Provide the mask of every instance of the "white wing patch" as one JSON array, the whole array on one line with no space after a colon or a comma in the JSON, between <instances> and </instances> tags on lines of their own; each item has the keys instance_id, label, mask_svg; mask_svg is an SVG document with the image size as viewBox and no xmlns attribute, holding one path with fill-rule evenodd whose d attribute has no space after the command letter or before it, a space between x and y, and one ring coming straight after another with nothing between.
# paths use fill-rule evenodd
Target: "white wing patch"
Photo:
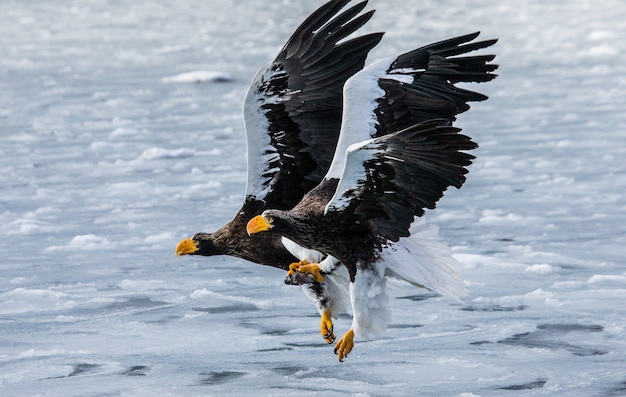
<instances>
[{"instance_id":1,"label":"white wing patch","mask_svg":"<svg viewBox=\"0 0 626 397\"><path fill-rule=\"evenodd\" d=\"M271 189L271 181L274 175L280 171L280 167L271 167L270 164L280 161L280 155L277 149L272 145L269 130L270 124L261 106L267 104L275 104L289 100L293 94L297 94L300 90L284 90L274 95L264 94L257 89L271 79L286 73L281 70L271 70L272 62L258 72L252 82L243 104L243 111L246 131L247 153L247 181L246 196L254 196L262 200ZM277 133L276 138L281 138Z\"/></svg>"},{"instance_id":2,"label":"white wing patch","mask_svg":"<svg viewBox=\"0 0 626 397\"><path fill-rule=\"evenodd\" d=\"M413 73L419 71L415 69L394 69L388 72L390 66L396 58L386 58L371 65L356 74L347 81L344 87L344 110L341 131L334 157L326 178L341 178L336 192L333 198L326 207L325 213L331 210L343 208L348 205L353 191L365 182L365 171L363 167L363 161L373 158L375 154L380 152L380 148L372 144L376 129L379 124L375 111L378 106L378 100L385 96L385 91L378 85L381 79L395 80L410 85L414 80L413 76L401 73L409 72Z\"/></svg>"},{"instance_id":3,"label":"white wing patch","mask_svg":"<svg viewBox=\"0 0 626 397\"><path fill-rule=\"evenodd\" d=\"M358 194L357 189L365 184L366 180L366 172L363 163L374 158L376 154L382 153L382 149L373 143L375 139L371 139L366 141L351 145L344 155L346 159L344 162L344 166L342 175L334 195L325 208L325 214L331 211L339 211L349 205L351 200Z\"/></svg>"},{"instance_id":4,"label":"white wing patch","mask_svg":"<svg viewBox=\"0 0 626 397\"><path fill-rule=\"evenodd\" d=\"M376 62L357 73L348 80L344 86L343 93L344 106L343 110L341 131L334 157L327 175L328 179L341 177L345 161L345 154L350 145L373 138L376 131L376 127L379 123L376 117L375 110L378 106L377 100L385 95L384 90L380 88L379 83L380 78L387 78L409 83L413 81L412 76L400 75L389 75L387 71L396 58L387 58Z\"/></svg>"},{"instance_id":5,"label":"white wing patch","mask_svg":"<svg viewBox=\"0 0 626 397\"><path fill-rule=\"evenodd\" d=\"M325 255L319 251L305 248L285 237L282 237L282 244L292 255L300 260L304 260L310 263L320 263L323 259Z\"/></svg>"}]
</instances>

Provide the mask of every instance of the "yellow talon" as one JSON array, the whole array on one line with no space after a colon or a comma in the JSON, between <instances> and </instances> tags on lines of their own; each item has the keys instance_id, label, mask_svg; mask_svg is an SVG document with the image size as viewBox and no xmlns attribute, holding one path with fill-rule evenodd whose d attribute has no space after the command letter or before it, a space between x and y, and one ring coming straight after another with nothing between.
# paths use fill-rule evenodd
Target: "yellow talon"
<instances>
[{"instance_id":1,"label":"yellow talon","mask_svg":"<svg viewBox=\"0 0 626 397\"><path fill-rule=\"evenodd\" d=\"M298 268L298 272L303 273L309 273L314 275L316 282L321 283L323 282L323 277L320 272L320 269L318 264L308 264L310 265L305 265L301 266Z\"/></svg>"},{"instance_id":2,"label":"yellow talon","mask_svg":"<svg viewBox=\"0 0 626 397\"><path fill-rule=\"evenodd\" d=\"M337 343L334 350L335 354L337 354L340 362L343 362L348 355L351 351L354 346L354 331L351 329L347 331Z\"/></svg>"},{"instance_id":3,"label":"yellow talon","mask_svg":"<svg viewBox=\"0 0 626 397\"><path fill-rule=\"evenodd\" d=\"M320 328L322 336L328 344L334 343L335 337L333 330L333 323L331 317L331 313L329 309L323 312L320 325Z\"/></svg>"},{"instance_id":4,"label":"yellow talon","mask_svg":"<svg viewBox=\"0 0 626 397\"><path fill-rule=\"evenodd\" d=\"M293 276L296 272L303 273L307 273L311 274L315 277L315 281L319 283L323 283L323 276L321 275L319 265L315 263L311 264L304 260L302 260L299 262L290 264L289 266L288 275Z\"/></svg>"},{"instance_id":5,"label":"yellow talon","mask_svg":"<svg viewBox=\"0 0 626 397\"><path fill-rule=\"evenodd\" d=\"M298 272L299 267L304 265L308 265L308 262L304 260L300 260L302 261L295 263L291 263L289 266L288 274L291 276L293 276L294 275L297 270Z\"/></svg>"}]
</instances>

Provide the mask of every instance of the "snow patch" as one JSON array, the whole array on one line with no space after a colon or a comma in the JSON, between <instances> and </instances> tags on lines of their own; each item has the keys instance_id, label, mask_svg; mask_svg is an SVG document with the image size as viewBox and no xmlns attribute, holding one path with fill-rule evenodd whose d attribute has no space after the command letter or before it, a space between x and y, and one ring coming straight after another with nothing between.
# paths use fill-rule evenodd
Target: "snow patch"
<instances>
[{"instance_id":1,"label":"snow patch","mask_svg":"<svg viewBox=\"0 0 626 397\"><path fill-rule=\"evenodd\" d=\"M68 244L60 246L51 246L45 249L50 252L67 250L68 251L73 251L77 250L82 251L90 251L116 248L117 244L109 241L106 237L102 237L94 234L87 234L85 235L80 235L74 236Z\"/></svg>"},{"instance_id":2,"label":"snow patch","mask_svg":"<svg viewBox=\"0 0 626 397\"><path fill-rule=\"evenodd\" d=\"M125 127L121 126L123 127L118 127L113 130L109 135L110 138L124 138L130 136L136 136L140 134L145 134L145 131L141 131L133 128Z\"/></svg>"},{"instance_id":3,"label":"snow patch","mask_svg":"<svg viewBox=\"0 0 626 397\"><path fill-rule=\"evenodd\" d=\"M529 273L538 274L549 274L554 272L554 267L548 264L533 264L535 265L530 265L526 267L525 272Z\"/></svg>"},{"instance_id":4,"label":"snow patch","mask_svg":"<svg viewBox=\"0 0 626 397\"><path fill-rule=\"evenodd\" d=\"M78 305L72 295L60 292L42 289L30 289L21 287L0 294L0 313L5 314L9 314L22 313L34 311L52 311L68 309Z\"/></svg>"},{"instance_id":5,"label":"snow patch","mask_svg":"<svg viewBox=\"0 0 626 397\"><path fill-rule=\"evenodd\" d=\"M499 209L495 210L491 210L487 209L482 211L482 215L478 221L479 223L487 225L515 224L526 224L536 222L540 220L539 218L532 216L527 217L514 213L508 213L504 211Z\"/></svg>"},{"instance_id":6,"label":"snow patch","mask_svg":"<svg viewBox=\"0 0 626 397\"><path fill-rule=\"evenodd\" d=\"M148 291L162 288L165 282L161 280L136 280L126 279L121 281L118 285L122 290L144 291Z\"/></svg>"},{"instance_id":7,"label":"snow patch","mask_svg":"<svg viewBox=\"0 0 626 397\"><path fill-rule=\"evenodd\" d=\"M234 80L229 73L216 71L205 71L201 70L199 71L195 71L183 73L176 75L168 77L163 78L162 81L164 83L171 83L186 84L193 83L216 82L226 82Z\"/></svg>"},{"instance_id":8,"label":"snow patch","mask_svg":"<svg viewBox=\"0 0 626 397\"><path fill-rule=\"evenodd\" d=\"M467 269L472 269L492 263L494 260L493 258L486 256L477 254L463 253L457 253L452 256L462 264L464 269L469 270Z\"/></svg>"},{"instance_id":9,"label":"snow patch","mask_svg":"<svg viewBox=\"0 0 626 397\"><path fill-rule=\"evenodd\" d=\"M57 232L62 230L62 227L52 224L49 222L43 221L36 219L25 218L21 218L10 222L7 226L7 235L32 235Z\"/></svg>"},{"instance_id":10,"label":"snow patch","mask_svg":"<svg viewBox=\"0 0 626 397\"><path fill-rule=\"evenodd\" d=\"M169 242L175 240L173 233L169 232L163 232L158 234L154 235L147 236L144 240L146 243L151 244L155 244Z\"/></svg>"},{"instance_id":11,"label":"snow patch","mask_svg":"<svg viewBox=\"0 0 626 397\"><path fill-rule=\"evenodd\" d=\"M144 150L143 153L136 159L139 160L148 161L158 159L167 159L184 158L191 157L195 156L197 152L193 149L184 148L176 149L167 149L158 147L155 147Z\"/></svg>"},{"instance_id":12,"label":"snow patch","mask_svg":"<svg viewBox=\"0 0 626 397\"><path fill-rule=\"evenodd\" d=\"M609 282L612 283L626 283L626 274L621 274L623 275L594 275L587 280L588 284L605 283Z\"/></svg>"},{"instance_id":13,"label":"snow patch","mask_svg":"<svg viewBox=\"0 0 626 397\"><path fill-rule=\"evenodd\" d=\"M563 302L556 298L556 293L546 291L540 288L525 294L522 298L533 301L540 301L546 304L554 306L559 306L563 304Z\"/></svg>"},{"instance_id":14,"label":"snow patch","mask_svg":"<svg viewBox=\"0 0 626 397\"><path fill-rule=\"evenodd\" d=\"M606 44L601 45L593 46L581 53L586 56L601 58L602 57L611 57L615 56L619 54L619 49L613 46Z\"/></svg>"},{"instance_id":15,"label":"snow patch","mask_svg":"<svg viewBox=\"0 0 626 397\"><path fill-rule=\"evenodd\" d=\"M611 31L607 30L593 30L589 32L587 36L588 40L593 41L604 41L613 39L615 37L615 33Z\"/></svg>"}]
</instances>

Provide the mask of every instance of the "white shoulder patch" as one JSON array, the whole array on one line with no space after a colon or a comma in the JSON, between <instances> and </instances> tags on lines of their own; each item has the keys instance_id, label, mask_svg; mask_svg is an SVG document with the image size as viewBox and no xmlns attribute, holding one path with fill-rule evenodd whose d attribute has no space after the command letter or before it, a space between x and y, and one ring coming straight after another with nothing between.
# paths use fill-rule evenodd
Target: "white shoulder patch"
<instances>
[{"instance_id":1,"label":"white shoulder patch","mask_svg":"<svg viewBox=\"0 0 626 397\"><path fill-rule=\"evenodd\" d=\"M286 237L282 237L282 243L285 248L294 256L300 260L305 260L310 263L319 263L324 259L324 254L316 250L308 249L301 246Z\"/></svg>"},{"instance_id":2,"label":"white shoulder patch","mask_svg":"<svg viewBox=\"0 0 626 397\"><path fill-rule=\"evenodd\" d=\"M399 75L388 75L387 71L396 58L387 58L376 62L357 73L348 80L343 89L343 112L340 136L333 161L327 174L327 178L339 178L342 174L345 162L344 156L350 145L373 138L378 121L374 112L378 105L377 100L385 95L384 90L380 88L379 83L380 78L392 78L396 79Z\"/></svg>"},{"instance_id":3,"label":"white shoulder patch","mask_svg":"<svg viewBox=\"0 0 626 397\"><path fill-rule=\"evenodd\" d=\"M344 155L345 159L344 166L340 180L334 195L325 208L325 214L331 211L340 210L348 206L351 200L355 197L360 186L364 185L366 181L366 173L363 165L365 161L372 159L380 150L374 145L370 145L374 139L371 139L366 141L350 145L348 149Z\"/></svg>"},{"instance_id":4,"label":"white shoulder patch","mask_svg":"<svg viewBox=\"0 0 626 397\"><path fill-rule=\"evenodd\" d=\"M365 181L365 171L363 167L363 161L373 158L380 149L375 145L371 145L379 123L375 111L378 106L378 100L385 96L385 91L378 85L381 79L395 80L401 83L410 84L414 81L413 76L404 73L414 73L414 69L395 69L387 72L396 58L392 57L380 60L367 67L350 78L346 83L343 90L344 106L340 136L333 160L326 176L327 179L335 178L340 179L339 185L332 199L325 208L325 213L347 206L353 197L351 193Z\"/></svg>"},{"instance_id":5,"label":"white shoulder patch","mask_svg":"<svg viewBox=\"0 0 626 397\"><path fill-rule=\"evenodd\" d=\"M269 70L271 62L258 72L251 84L243 104L243 111L245 124L247 148L247 179L246 196L254 196L260 199L264 199L271 187L269 183L275 173L280 170L276 168L270 168L271 163L279 160L279 155L276 149L271 144L271 139L269 133L269 122L261 107L265 103L276 103L279 99L275 97L262 95L256 90L262 81L269 79L276 73Z\"/></svg>"}]
</instances>

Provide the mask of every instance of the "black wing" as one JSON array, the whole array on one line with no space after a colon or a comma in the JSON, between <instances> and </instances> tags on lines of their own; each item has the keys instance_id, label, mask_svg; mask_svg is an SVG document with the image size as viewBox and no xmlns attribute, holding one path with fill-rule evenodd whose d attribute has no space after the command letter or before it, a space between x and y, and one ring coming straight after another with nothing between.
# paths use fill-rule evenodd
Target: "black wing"
<instances>
[{"instance_id":1,"label":"black wing","mask_svg":"<svg viewBox=\"0 0 626 397\"><path fill-rule=\"evenodd\" d=\"M496 40L472 42L479 34L473 33L422 47L394 58L377 62L357 74L346 83L344 103L345 112L340 139L327 178L339 178L338 186L333 197L326 207L325 212L343 213L337 219L350 223L371 224L380 235L393 241L409 235L409 227L415 216L422 216L425 209L432 209L449 186L461 187L473 156L461 151L474 149L477 145L451 125L458 114L469 109L468 102L486 100L485 95L454 86L459 82L485 82L497 77L492 73L498 66L489 63L495 55L457 56L465 53L491 46Z\"/></svg>"},{"instance_id":2,"label":"black wing","mask_svg":"<svg viewBox=\"0 0 626 397\"><path fill-rule=\"evenodd\" d=\"M342 211L342 222L366 224L371 222L379 235L389 240L396 241L401 237L409 236L409 227L415 216L423 216L425 208L434 209L437 202L449 186L460 188L465 181L466 168L475 156L462 152L478 147L468 136L460 134L460 129L449 125L448 119L435 119L415 125L404 130L367 141L350 149L347 158L345 171L340 180L337 192L326 208L330 212Z\"/></svg>"},{"instance_id":3,"label":"black wing","mask_svg":"<svg viewBox=\"0 0 626 397\"><path fill-rule=\"evenodd\" d=\"M368 1L362 2L337 15L350 0L332 0L318 9L301 24L273 62L259 72L253 82L244 105L248 146L248 184L246 194L248 198L264 200L269 208L292 208L306 192L319 183L330 165L340 131L342 110L342 89L346 80L362 68L368 53L382 39L382 33L369 34L339 43L338 42L356 31L370 19L374 10L358 16Z\"/></svg>"},{"instance_id":4,"label":"black wing","mask_svg":"<svg viewBox=\"0 0 626 397\"><path fill-rule=\"evenodd\" d=\"M497 69L497 65L488 63L496 57L492 55L456 56L493 45L497 40L490 40L471 42L480 33L473 33L432 44L406 53L394 58L384 59L373 64L356 74L347 81L344 91L344 115L338 145L327 178L340 178L344 167L345 155L350 145L395 132L425 121L435 119L446 119L451 125L458 114L469 109L468 101L484 101L488 97L482 94L455 86L459 82L485 82L497 77L492 72Z\"/></svg>"},{"instance_id":5,"label":"black wing","mask_svg":"<svg viewBox=\"0 0 626 397\"><path fill-rule=\"evenodd\" d=\"M379 85L385 92L383 97L378 98L375 113L379 123L376 136L387 134L433 118L444 118L454 122L457 115L470 109L468 102L487 100L485 95L457 87L453 84L460 82L487 82L498 76L492 73L498 66L490 63L496 55L479 55L463 57L457 56L488 47L496 43L497 39L472 42L480 33L476 32L442 41L425 46L401 55L388 67L387 74L391 77L398 75L409 75L413 77L413 82L407 84L388 78L380 78Z\"/></svg>"}]
</instances>

